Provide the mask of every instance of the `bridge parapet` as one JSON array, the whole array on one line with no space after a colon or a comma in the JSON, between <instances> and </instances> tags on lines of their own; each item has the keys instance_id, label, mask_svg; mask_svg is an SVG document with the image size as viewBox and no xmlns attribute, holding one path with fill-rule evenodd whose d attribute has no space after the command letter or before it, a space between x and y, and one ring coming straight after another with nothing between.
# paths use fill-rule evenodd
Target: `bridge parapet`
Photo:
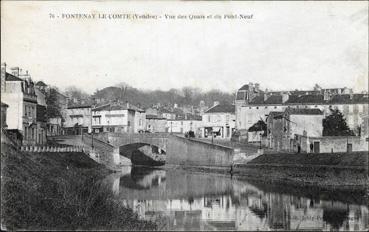
<instances>
[{"instance_id":1,"label":"bridge parapet","mask_svg":"<svg viewBox=\"0 0 369 232\"><path fill-rule=\"evenodd\" d=\"M111 145L117 148L118 147L130 144L139 143L144 143L156 146L161 149L165 151L167 146L168 138L171 135L167 133L103 133L96 136L96 137L101 140L107 142Z\"/></svg>"}]
</instances>

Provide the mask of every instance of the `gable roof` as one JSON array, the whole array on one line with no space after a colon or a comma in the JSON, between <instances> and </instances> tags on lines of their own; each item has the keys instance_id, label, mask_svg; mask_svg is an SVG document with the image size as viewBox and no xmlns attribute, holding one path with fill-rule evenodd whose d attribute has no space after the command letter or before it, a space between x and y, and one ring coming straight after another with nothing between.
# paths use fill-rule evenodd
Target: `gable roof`
<instances>
[{"instance_id":1,"label":"gable roof","mask_svg":"<svg viewBox=\"0 0 369 232\"><path fill-rule=\"evenodd\" d=\"M291 115L293 114L294 115L323 115L323 112L319 109L313 108L315 109L301 108L287 108L285 112Z\"/></svg>"},{"instance_id":2,"label":"gable roof","mask_svg":"<svg viewBox=\"0 0 369 232\"><path fill-rule=\"evenodd\" d=\"M135 106L136 105L129 104L129 106L128 108L126 104L119 105L115 104L106 104L104 105L98 106L92 109L92 111L106 111L123 110L131 110L136 111L143 112L145 111L141 109Z\"/></svg>"},{"instance_id":3,"label":"gable roof","mask_svg":"<svg viewBox=\"0 0 369 232\"><path fill-rule=\"evenodd\" d=\"M48 86L42 81L38 81L36 84L36 86L44 86L42 87Z\"/></svg>"},{"instance_id":4,"label":"gable roof","mask_svg":"<svg viewBox=\"0 0 369 232\"><path fill-rule=\"evenodd\" d=\"M220 104L215 106L214 106L207 110L205 113L233 113L234 115L235 111L235 105L224 104Z\"/></svg>"},{"instance_id":5,"label":"gable roof","mask_svg":"<svg viewBox=\"0 0 369 232\"><path fill-rule=\"evenodd\" d=\"M242 86L239 90L249 90L249 86L250 85L246 84Z\"/></svg>"},{"instance_id":6,"label":"gable roof","mask_svg":"<svg viewBox=\"0 0 369 232\"><path fill-rule=\"evenodd\" d=\"M283 116L284 112L280 111L273 111L269 112L268 118L271 117L269 118L275 119L279 118L279 119L283 118Z\"/></svg>"},{"instance_id":7,"label":"gable roof","mask_svg":"<svg viewBox=\"0 0 369 232\"><path fill-rule=\"evenodd\" d=\"M282 99L282 95L273 95L269 97L268 97L265 102L267 104L281 104L283 103Z\"/></svg>"},{"instance_id":8,"label":"gable roof","mask_svg":"<svg viewBox=\"0 0 369 232\"><path fill-rule=\"evenodd\" d=\"M6 72L6 75L5 80L8 81L22 81L24 80L11 74Z\"/></svg>"},{"instance_id":9,"label":"gable roof","mask_svg":"<svg viewBox=\"0 0 369 232\"><path fill-rule=\"evenodd\" d=\"M311 95L290 95L288 101L285 103L289 104L293 104L308 103L324 103L324 95L320 94L313 94L315 95L309 94Z\"/></svg>"}]
</instances>

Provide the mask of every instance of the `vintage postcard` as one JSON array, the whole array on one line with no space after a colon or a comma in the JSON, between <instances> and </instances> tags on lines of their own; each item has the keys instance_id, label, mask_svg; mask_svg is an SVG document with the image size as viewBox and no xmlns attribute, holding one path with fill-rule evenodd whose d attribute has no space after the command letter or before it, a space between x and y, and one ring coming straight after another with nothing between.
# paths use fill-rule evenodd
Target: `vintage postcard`
<instances>
[{"instance_id":1,"label":"vintage postcard","mask_svg":"<svg viewBox=\"0 0 369 232\"><path fill-rule=\"evenodd\" d=\"M1 1L1 229L6 231L27 230L46 231L50 230L207 231L289 231L308 230L331 231L368 231L368 148L369 144L368 81L368 1L362 1L65 1Z\"/></svg>"}]
</instances>

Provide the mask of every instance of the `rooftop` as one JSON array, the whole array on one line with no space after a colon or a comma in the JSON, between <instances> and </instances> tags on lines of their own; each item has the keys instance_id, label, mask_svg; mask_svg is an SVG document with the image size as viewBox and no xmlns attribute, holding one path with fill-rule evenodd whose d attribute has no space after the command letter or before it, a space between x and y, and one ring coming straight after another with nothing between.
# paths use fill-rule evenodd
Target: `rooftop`
<instances>
[{"instance_id":1,"label":"rooftop","mask_svg":"<svg viewBox=\"0 0 369 232\"><path fill-rule=\"evenodd\" d=\"M235 107L234 105L224 104L221 104L214 106L207 110L205 113L233 113L234 115L235 111Z\"/></svg>"},{"instance_id":2,"label":"rooftop","mask_svg":"<svg viewBox=\"0 0 369 232\"><path fill-rule=\"evenodd\" d=\"M36 86L40 86L44 87L48 86L42 81L38 81L36 84Z\"/></svg>"},{"instance_id":3,"label":"rooftop","mask_svg":"<svg viewBox=\"0 0 369 232\"><path fill-rule=\"evenodd\" d=\"M286 113L296 115L323 115L323 112L319 109L308 109L292 108L288 108L287 110L286 108Z\"/></svg>"},{"instance_id":4,"label":"rooftop","mask_svg":"<svg viewBox=\"0 0 369 232\"><path fill-rule=\"evenodd\" d=\"M24 80L11 74L6 72L6 75L5 80L8 81L22 81Z\"/></svg>"},{"instance_id":5,"label":"rooftop","mask_svg":"<svg viewBox=\"0 0 369 232\"><path fill-rule=\"evenodd\" d=\"M162 120L166 120L166 118L159 117L156 115L146 115L146 119L153 119Z\"/></svg>"},{"instance_id":6,"label":"rooftop","mask_svg":"<svg viewBox=\"0 0 369 232\"><path fill-rule=\"evenodd\" d=\"M127 105L128 104L106 104L104 105L98 106L91 110L94 111L106 111L123 110L131 110L135 111L144 112L143 110L135 106L136 105L129 104L128 108Z\"/></svg>"}]
</instances>

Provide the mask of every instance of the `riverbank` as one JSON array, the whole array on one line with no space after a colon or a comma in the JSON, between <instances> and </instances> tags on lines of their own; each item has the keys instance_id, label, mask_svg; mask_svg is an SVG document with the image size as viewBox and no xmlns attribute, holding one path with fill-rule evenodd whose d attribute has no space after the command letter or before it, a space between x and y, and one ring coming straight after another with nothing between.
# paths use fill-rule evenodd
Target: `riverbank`
<instances>
[{"instance_id":1,"label":"riverbank","mask_svg":"<svg viewBox=\"0 0 369 232\"><path fill-rule=\"evenodd\" d=\"M368 185L368 180L367 176L368 172L368 152L354 152L356 153L314 154L266 154L258 157L246 164L238 164L233 167L233 174L239 176L246 178L259 179L269 182L297 183L302 185L329 186L343 189L356 188L361 188Z\"/></svg>"},{"instance_id":2,"label":"riverbank","mask_svg":"<svg viewBox=\"0 0 369 232\"><path fill-rule=\"evenodd\" d=\"M201 166L192 166L184 167L167 165L166 169L180 168L191 171L200 172L207 172L231 175L236 178L250 180L260 181L269 184L288 184L302 186L316 186L333 189L364 189L368 184L368 153L364 152L355 152L357 153L321 154L264 154L245 164L236 164L231 167L218 167L220 168Z\"/></svg>"},{"instance_id":3,"label":"riverbank","mask_svg":"<svg viewBox=\"0 0 369 232\"><path fill-rule=\"evenodd\" d=\"M1 156L1 200L1 220L2 230L17 230L21 229L32 230L106 230L156 230L156 223L139 220L137 215L130 209L124 207L120 202L115 199L111 190L102 184L100 180L111 172L82 153L29 153L21 152L11 145L2 143Z\"/></svg>"}]
</instances>

